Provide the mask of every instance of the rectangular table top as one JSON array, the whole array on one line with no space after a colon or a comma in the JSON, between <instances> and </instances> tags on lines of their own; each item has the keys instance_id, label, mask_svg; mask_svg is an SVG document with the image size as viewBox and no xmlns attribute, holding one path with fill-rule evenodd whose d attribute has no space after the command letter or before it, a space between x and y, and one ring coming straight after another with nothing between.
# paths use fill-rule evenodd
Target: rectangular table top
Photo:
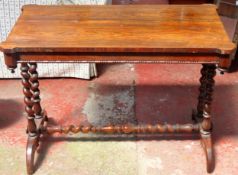
<instances>
[{"instance_id":1,"label":"rectangular table top","mask_svg":"<svg viewBox=\"0 0 238 175\"><path fill-rule=\"evenodd\" d=\"M234 50L235 46L229 39L217 14L215 5L120 5L86 6L79 5L77 6L50 6L28 5L23 7L23 11L13 29L5 42L1 43L0 48L4 53L42 52L46 53L79 52L138 52L171 53L204 53L229 54Z\"/></svg>"}]
</instances>

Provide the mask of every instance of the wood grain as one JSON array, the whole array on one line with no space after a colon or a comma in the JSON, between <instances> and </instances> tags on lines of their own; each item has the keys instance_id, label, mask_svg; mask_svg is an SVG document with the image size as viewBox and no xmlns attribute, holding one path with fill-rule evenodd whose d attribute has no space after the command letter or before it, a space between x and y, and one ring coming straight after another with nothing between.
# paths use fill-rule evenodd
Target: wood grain
<instances>
[{"instance_id":1,"label":"wood grain","mask_svg":"<svg viewBox=\"0 0 238 175\"><path fill-rule=\"evenodd\" d=\"M28 5L23 7L23 12L7 39L7 40L0 45L0 50L6 53L25 52L148 52L171 53L207 53L230 54L235 48L234 44L230 42L216 11L216 6L212 5L144 5L137 6L131 5L127 5L83 6L50 6Z\"/></svg>"}]
</instances>

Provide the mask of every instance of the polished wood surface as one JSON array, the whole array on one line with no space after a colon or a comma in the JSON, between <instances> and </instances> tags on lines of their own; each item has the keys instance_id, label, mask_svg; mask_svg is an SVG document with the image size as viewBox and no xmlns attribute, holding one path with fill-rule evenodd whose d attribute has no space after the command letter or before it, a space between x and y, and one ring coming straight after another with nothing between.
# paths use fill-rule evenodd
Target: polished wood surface
<instances>
[{"instance_id":1,"label":"polished wood surface","mask_svg":"<svg viewBox=\"0 0 238 175\"><path fill-rule=\"evenodd\" d=\"M171 53L208 53L229 54L234 50L234 46L230 41L218 16L214 5L202 5L198 6L194 5L144 5L136 6L132 5L82 6L47 6L29 5L23 7L23 12L12 31L5 42L0 45L0 49L5 53L34 52L148 52Z\"/></svg>"}]
</instances>

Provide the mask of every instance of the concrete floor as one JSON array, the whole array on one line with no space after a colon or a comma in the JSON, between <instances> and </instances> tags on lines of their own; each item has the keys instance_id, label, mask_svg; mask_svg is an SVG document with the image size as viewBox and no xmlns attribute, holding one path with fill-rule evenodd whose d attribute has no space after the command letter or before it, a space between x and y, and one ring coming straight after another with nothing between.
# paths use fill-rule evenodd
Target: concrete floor
<instances>
[{"instance_id":1,"label":"concrete floor","mask_svg":"<svg viewBox=\"0 0 238 175\"><path fill-rule=\"evenodd\" d=\"M40 81L42 105L47 111L50 118L50 123L68 124L73 123L91 123L97 125L132 123L156 123L160 122L181 123L189 123L192 110L196 105L198 92L198 79L200 75L200 65L145 65L113 64L111 65L99 65L99 78L89 81L74 79L45 79ZM98 139L98 135L84 135L80 134L65 136L56 134L48 138L42 138L43 143L40 147L36 162L37 171L34 175L63 175L67 174L78 175L146 175L206 175L205 157L199 141L196 136L171 138L167 136L146 139L142 140L131 137L118 140ZM236 175L238 168L238 104L238 72L216 76L216 84L212 114L213 114L214 130L213 138L215 145L216 162L215 175ZM25 154L26 136L25 132L26 124L22 91L20 80L0 80L0 175L15 175L26 174L25 161Z\"/></svg>"}]
</instances>

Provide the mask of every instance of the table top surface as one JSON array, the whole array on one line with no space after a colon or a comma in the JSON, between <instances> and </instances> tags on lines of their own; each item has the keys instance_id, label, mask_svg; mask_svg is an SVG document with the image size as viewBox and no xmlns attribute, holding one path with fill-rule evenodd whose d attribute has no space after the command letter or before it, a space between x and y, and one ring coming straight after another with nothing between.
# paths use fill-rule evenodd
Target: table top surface
<instances>
[{"instance_id":1,"label":"table top surface","mask_svg":"<svg viewBox=\"0 0 238 175\"><path fill-rule=\"evenodd\" d=\"M1 43L0 48L4 53L25 52L145 52L168 53L206 53L229 54L234 50L235 46L229 39L219 18L216 11L216 6L212 5L122 5L84 6L50 6L28 5L23 7L23 11L17 22L7 38L6 41Z\"/></svg>"}]
</instances>

